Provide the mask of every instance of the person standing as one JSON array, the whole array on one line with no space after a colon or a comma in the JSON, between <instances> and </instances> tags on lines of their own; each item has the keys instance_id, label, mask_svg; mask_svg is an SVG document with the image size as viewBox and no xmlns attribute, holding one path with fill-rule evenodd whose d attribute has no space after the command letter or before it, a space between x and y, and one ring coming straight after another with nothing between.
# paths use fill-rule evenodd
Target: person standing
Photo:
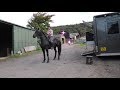
<instances>
[{"instance_id":1,"label":"person standing","mask_svg":"<svg viewBox=\"0 0 120 90\"><path fill-rule=\"evenodd\" d=\"M69 46L71 43L70 38L68 41Z\"/></svg>"}]
</instances>

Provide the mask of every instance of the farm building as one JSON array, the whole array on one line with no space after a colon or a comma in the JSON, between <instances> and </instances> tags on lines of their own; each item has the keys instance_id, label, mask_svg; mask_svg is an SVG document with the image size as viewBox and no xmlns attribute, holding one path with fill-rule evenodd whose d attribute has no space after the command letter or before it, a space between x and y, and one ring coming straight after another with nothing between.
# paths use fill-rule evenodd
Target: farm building
<instances>
[{"instance_id":1,"label":"farm building","mask_svg":"<svg viewBox=\"0 0 120 90\"><path fill-rule=\"evenodd\" d=\"M18 51L25 47L30 46L37 46L37 39L32 37L32 36L34 32L34 30L21 26L11 23L1 20L0 21L0 57L4 57L9 55L17 53Z\"/></svg>"},{"instance_id":2,"label":"farm building","mask_svg":"<svg viewBox=\"0 0 120 90\"><path fill-rule=\"evenodd\" d=\"M63 31L63 30L59 32L61 43L63 44L67 43L70 37L69 32L65 31Z\"/></svg>"},{"instance_id":3,"label":"farm building","mask_svg":"<svg viewBox=\"0 0 120 90\"><path fill-rule=\"evenodd\" d=\"M79 33L70 33L70 38L74 38L75 41L79 35Z\"/></svg>"}]
</instances>

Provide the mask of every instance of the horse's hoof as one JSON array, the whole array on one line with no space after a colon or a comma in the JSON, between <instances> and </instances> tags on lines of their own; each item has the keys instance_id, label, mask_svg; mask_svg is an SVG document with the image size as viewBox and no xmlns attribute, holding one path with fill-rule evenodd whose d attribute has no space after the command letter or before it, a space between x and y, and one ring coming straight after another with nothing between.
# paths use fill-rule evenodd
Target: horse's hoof
<instances>
[{"instance_id":1,"label":"horse's hoof","mask_svg":"<svg viewBox=\"0 0 120 90\"><path fill-rule=\"evenodd\" d=\"M46 62L49 63L49 61Z\"/></svg>"},{"instance_id":2,"label":"horse's hoof","mask_svg":"<svg viewBox=\"0 0 120 90\"><path fill-rule=\"evenodd\" d=\"M56 58L52 59L55 60L55 59Z\"/></svg>"},{"instance_id":3,"label":"horse's hoof","mask_svg":"<svg viewBox=\"0 0 120 90\"><path fill-rule=\"evenodd\" d=\"M45 63L45 61L41 62L44 63Z\"/></svg>"}]
</instances>

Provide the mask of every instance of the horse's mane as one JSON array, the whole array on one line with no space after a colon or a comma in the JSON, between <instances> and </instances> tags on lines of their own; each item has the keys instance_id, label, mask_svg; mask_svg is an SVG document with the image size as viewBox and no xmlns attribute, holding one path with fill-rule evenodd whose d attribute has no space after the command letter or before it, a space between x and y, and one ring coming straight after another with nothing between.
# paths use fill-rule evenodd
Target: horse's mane
<instances>
[{"instance_id":1,"label":"horse's mane","mask_svg":"<svg viewBox=\"0 0 120 90\"><path fill-rule=\"evenodd\" d=\"M48 38L45 33L41 30L40 30L44 35L49 42Z\"/></svg>"}]
</instances>

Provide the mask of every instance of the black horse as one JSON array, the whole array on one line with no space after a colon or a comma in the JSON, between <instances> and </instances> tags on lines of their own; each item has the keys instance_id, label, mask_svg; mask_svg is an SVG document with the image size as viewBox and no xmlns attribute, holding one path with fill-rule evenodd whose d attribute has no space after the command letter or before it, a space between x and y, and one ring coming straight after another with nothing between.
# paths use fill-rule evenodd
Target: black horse
<instances>
[{"instance_id":1,"label":"black horse","mask_svg":"<svg viewBox=\"0 0 120 90\"><path fill-rule=\"evenodd\" d=\"M61 49L61 41L59 39L55 38L52 40L52 41L51 43L47 35L41 30L36 30L34 34L33 33L33 38L36 38L37 36L38 40L39 41L37 41L42 49L44 58L43 63L44 63L46 59L45 54L45 50L47 54L47 64L49 61L49 51L48 50L52 48L50 47L53 47L55 52L55 55L53 60L55 60L57 51L56 48L57 46L58 50L58 61L60 59Z\"/></svg>"}]
</instances>

